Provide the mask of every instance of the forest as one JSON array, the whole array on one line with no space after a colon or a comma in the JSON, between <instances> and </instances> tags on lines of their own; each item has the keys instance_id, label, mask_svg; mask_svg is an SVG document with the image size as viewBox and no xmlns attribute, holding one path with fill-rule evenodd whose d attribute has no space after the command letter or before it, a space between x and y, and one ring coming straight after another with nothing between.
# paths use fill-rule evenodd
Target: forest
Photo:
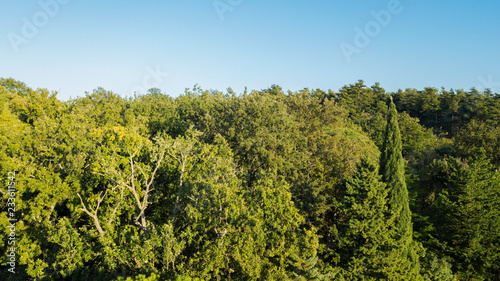
<instances>
[{"instance_id":1,"label":"forest","mask_svg":"<svg viewBox=\"0 0 500 281\"><path fill-rule=\"evenodd\" d=\"M266 89L236 93L230 87L224 92L202 89L197 85L174 98L153 87L144 95L124 97L102 88L67 101L58 100L56 91L32 88L12 78L0 78L0 155L2 246L0 280L451 280L500 280L500 95L489 90L406 89L388 93L378 82L369 87L361 80L337 90L306 89L294 92L273 85Z\"/></svg>"}]
</instances>

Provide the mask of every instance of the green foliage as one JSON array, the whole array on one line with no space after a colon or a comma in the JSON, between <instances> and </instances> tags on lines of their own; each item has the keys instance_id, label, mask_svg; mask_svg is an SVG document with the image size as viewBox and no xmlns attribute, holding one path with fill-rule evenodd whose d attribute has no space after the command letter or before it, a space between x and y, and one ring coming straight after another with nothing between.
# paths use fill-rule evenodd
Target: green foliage
<instances>
[{"instance_id":1,"label":"green foliage","mask_svg":"<svg viewBox=\"0 0 500 281\"><path fill-rule=\"evenodd\" d=\"M428 188L424 195L426 199L424 212L429 218L426 229L422 231L426 237L430 236L434 238L428 242L428 246L452 258L452 263L458 268L458 277L476 280L494 280L499 271L498 265L499 253L498 243L499 239L499 216L498 207L500 203L499 182L499 177L485 156L484 150L480 150L472 157L466 160L458 158L447 158L433 163L427 177L435 178L439 175L438 181L434 183L427 183Z\"/></svg>"},{"instance_id":2,"label":"green foliage","mask_svg":"<svg viewBox=\"0 0 500 281\"><path fill-rule=\"evenodd\" d=\"M388 209L388 218L391 225L389 229L395 244L393 245L394 249L392 251L397 253L398 259L400 262L398 266L404 279L408 279L415 280L420 279L419 272L418 250L419 245L413 241L413 228L411 220L411 213L409 205L409 201L408 192L405 180L405 165L402 153L402 144L395 105L391 101L387 118L387 123L381 155L380 162L380 172L383 182L387 183L388 195L387 203Z\"/></svg>"},{"instance_id":3,"label":"green foliage","mask_svg":"<svg viewBox=\"0 0 500 281\"><path fill-rule=\"evenodd\" d=\"M338 253L340 257L338 264L345 270L344 277L349 280L358 279L388 279L391 272L386 270L389 264L388 257L390 253L391 239L389 231L390 227L386 219L387 206L386 201L388 191L385 184L381 182L377 166L364 159L358 168L358 172L350 179L346 183L345 195L340 202L338 209L341 214L336 227L337 233Z\"/></svg>"},{"instance_id":4,"label":"green foliage","mask_svg":"<svg viewBox=\"0 0 500 281\"><path fill-rule=\"evenodd\" d=\"M500 119L500 100L498 94L494 94L487 90L482 93L473 88L468 92L462 90L452 91L454 90L447 91L443 88L440 93L437 89L428 87L422 91L418 91L414 89L400 90L394 96L394 101L400 111L405 111L411 116L419 119L422 125L433 129L436 134L451 137L456 136L463 126L474 120L487 123L496 126Z\"/></svg>"},{"instance_id":5,"label":"green foliage","mask_svg":"<svg viewBox=\"0 0 500 281\"><path fill-rule=\"evenodd\" d=\"M421 273L424 279L430 281L458 281L457 277L452 272L451 264L443 258L439 258L434 254L432 252L428 252L426 256L420 259L421 263Z\"/></svg>"},{"instance_id":6,"label":"green foliage","mask_svg":"<svg viewBox=\"0 0 500 281\"><path fill-rule=\"evenodd\" d=\"M493 165L500 168L500 126L493 127L485 123L478 123L473 121L462 128L454 139L453 147L457 154L462 157L470 157L480 148L484 149L487 157Z\"/></svg>"},{"instance_id":7,"label":"green foliage","mask_svg":"<svg viewBox=\"0 0 500 281\"><path fill-rule=\"evenodd\" d=\"M2 269L1 280L391 280L499 280L500 248L500 213L498 135L500 107L498 95L473 89L468 92L429 88L388 93L378 84L368 87L361 81L343 87L339 92L306 89L291 93L274 84L268 89L237 94L229 88L226 93L204 90L196 86L175 99L161 93L159 89L150 89L146 95L124 98L102 88L65 103L57 99L57 93L42 89L33 90L19 80L0 78L0 177L4 183L9 172L16 171L16 275ZM5 236L9 235L6 211L0 213ZM9 195L4 187L0 207L6 210ZM7 255L1 255L0 260L3 269L7 268ZM0 241L3 253L8 251L7 239ZM388 97L393 97L394 103L387 107Z\"/></svg>"},{"instance_id":8,"label":"green foliage","mask_svg":"<svg viewBox=\"0 0 500 281\"><path fill-rule=\"evenodd\" d=\"M117 278L116 281L155 281L160 280L158 276L154 273L149 276L148 276L141 274L138 275L134 277L127 277L126 279L122 277Z\"/></svg>"},{"instance_id":9,"label":"green foliage","mask_svg":"<svg viewBox=\"0 0 500 281\"><path fill-rule=\"evenodd\" d=\"M402 156L402 144L397 117L397 112L394 103L390 103L387 121L387 125L384 138L384 142L382 149L380 169L380 173L384 182L387 183L388 193L388 211L394 222L397 235L397 239L407 240L404 243L407 247L412 235L411 214L409 207L408 194L405 179L404 160Z\"/></svg>"}]
</instances>

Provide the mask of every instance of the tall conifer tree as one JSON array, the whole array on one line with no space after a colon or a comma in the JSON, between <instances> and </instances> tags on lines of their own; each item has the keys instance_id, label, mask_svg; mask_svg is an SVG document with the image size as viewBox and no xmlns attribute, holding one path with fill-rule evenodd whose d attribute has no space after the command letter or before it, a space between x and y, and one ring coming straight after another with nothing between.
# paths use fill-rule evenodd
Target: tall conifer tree
<instances>
[{"instance_id":1,"label":"tall conifer tree","mask_svg":"<svg viewBox=\"0 0 500 281\"><path fill-rule=\"evenodd\" d=\"M388 206L389 212L394 221L397 238L405 241L405 245L411 241L412 231L411 216L411 212L409 208L408 193L405 180L404 171L404 160L402 156L402 144L397 117L397 111L395 105L391 102L389 109L386 128L382 150L380 170L383 181L387 184L388 192Z\"/></svg>"},{"instance_id":2,"label":"tall conifer tree","mask_svg":"<svg viewBox=\"0 0 500 281\"><path fill-rule=\"evenodd\" d=\"M387 202L389 221L392 225L390 231L393 236L394 244L393 254L401 258L400 265L401 274L413 280L420 278L419 273L419 264L417 251L420 246L412 240L413 232L411 218L411 212L409 206L409 201L408 192L405 180L405 165L402 153L402 144L397 115L397 110L391 98L387 119L387 123L381 155L380 172L382 179L387 185L388 193Z\"/></svg>"}]
</instances>

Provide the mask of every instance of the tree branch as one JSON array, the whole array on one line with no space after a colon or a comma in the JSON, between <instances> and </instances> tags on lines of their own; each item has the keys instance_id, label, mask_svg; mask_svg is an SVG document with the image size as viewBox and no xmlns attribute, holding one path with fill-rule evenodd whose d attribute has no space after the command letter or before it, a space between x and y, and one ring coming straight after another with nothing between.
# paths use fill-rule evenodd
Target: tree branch
<instances>
[{"instance_id":1,"label":"tree branch","mask_svg":"<svg viewBox=\"0 0 500 281\"><path fill-rule=\"evenodd\" d=\"M104 234L104 232L100 225L97 215L97 213L100 203L102 200L100 197L98 200L98 205L96 209L91 211L95 212L93 213L92 213L88 210L83 201L82 198L79 193L77 193L78 197L79 197L83 208L79 208L86 213L93 219L94 223L94 224L100 235L101 236L105 235Z\"/></svg>"}]
</instances>

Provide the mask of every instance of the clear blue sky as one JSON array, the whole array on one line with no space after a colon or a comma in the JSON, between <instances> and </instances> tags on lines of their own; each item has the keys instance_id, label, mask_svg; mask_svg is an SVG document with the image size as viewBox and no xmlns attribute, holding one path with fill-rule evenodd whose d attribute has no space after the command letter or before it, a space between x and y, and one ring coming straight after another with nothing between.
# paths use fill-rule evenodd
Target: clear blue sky
<instances>
[{"instance_id":1,"label":"clear blue sky","mask_svg":"<svg viewBox=\"0 0 500 281\"><path fill-rule=\"evenodd\" d=\"M154 1L104 0L98 1L58 0L25 1L7 0L2 2L0 13L0 77L12 77L27 83L31 87L58 91L60 100L80 96L100 86L126 97L149 86L156 86L169 95L177 96L197 83L204 89L226 90L229 86L239 93L245 88L261 90L275 84L294 91L307 87L337 90L346 84L362 79L369 85L379 82L387 91L395 91L400 88L444 87L448 89L490 88L500 93L500 1L487 0L473 1L391 0L378 1L368 0L345 1L247 0L202 0ZM357 51L345 56L345 45L353 48ZM378 13L384 9L378 21L372 12ZM43 2L51 4L44 8Z\"/></svg>"}]
</instances>

